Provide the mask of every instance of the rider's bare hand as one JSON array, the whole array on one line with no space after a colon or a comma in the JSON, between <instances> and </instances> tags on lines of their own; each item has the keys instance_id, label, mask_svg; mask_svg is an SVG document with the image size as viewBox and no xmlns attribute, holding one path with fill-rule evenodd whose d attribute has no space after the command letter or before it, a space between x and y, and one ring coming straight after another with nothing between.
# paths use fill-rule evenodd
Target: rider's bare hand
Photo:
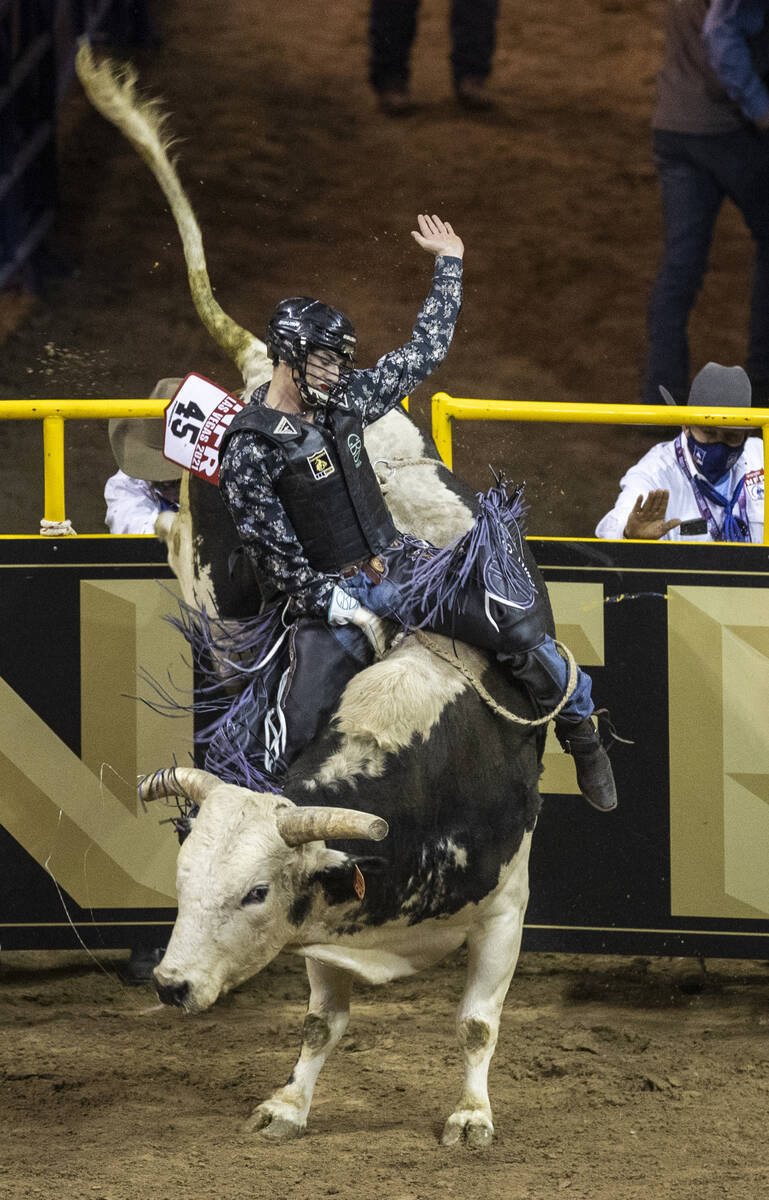
<instances>
[{"instance_id":1,"label":"rider's bare hand","mask_svg":"<svg viewBox=\"0 0 769 1200\"><path fill-rule=\"evenodd\" d=\"M462 259L464 251L464 246L462 241L454 232L450 224L443 221L436 215L418 214L417 221L420 231L412 231L412 236L422 248L436 255L448 255Z\"/></svg>"},{"instance_id":2,"label":"rider's bare hand","mask_svg":"<svg viewBox=\"0 0 769 1200\"><path fill-rule=\"evenodd\" d=\"M659 540L671 529L681 525L680 519L665 520L669 496L667 489L651 490L645 499L639 495L629 516L624 531L624 537L628 539Z\"/></svg>"}]
</instances>

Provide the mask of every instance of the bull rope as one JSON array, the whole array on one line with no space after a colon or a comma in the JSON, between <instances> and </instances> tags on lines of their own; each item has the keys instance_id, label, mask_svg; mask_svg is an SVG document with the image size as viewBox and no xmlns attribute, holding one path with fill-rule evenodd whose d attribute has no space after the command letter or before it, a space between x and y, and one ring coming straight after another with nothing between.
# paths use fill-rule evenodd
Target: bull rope
<instances>
[{"instance_id":1,"label":"bull rope","mask_svg":"<svg viewBox=\"0 0 769 1200\"><path fill-rule=\"evenodd\" d=\"M529 727L540 726L547 723L558 715L575 690L577 679L577 665L573 655L565 644L554 638L554 643L568 664L569 674L565 690L561 699L552 711L536 719L527 719L513 713L495 701L476 674L467 667L455 650L453 655L442 649L436 638L422 630L411 630L412 635L432 653L460 672L476 692L482 701L495 713L510 722Z\"/></svg>"},{"instance_id":2,"label":"bull rope","mask_svg":"<svg viewBox=\"0 0 769 1200\"><path fill-rule=\"evenodd\" d=\"M382 492L386 495L390 482L390 476L400 469L420 465L438 466L445 465L442 460L424 456L394 461L383 458L376 459L372 464L377 476ZM382 463L389 471L388 475L381 475L375 470Z\"/></svg>"}]
</instances>

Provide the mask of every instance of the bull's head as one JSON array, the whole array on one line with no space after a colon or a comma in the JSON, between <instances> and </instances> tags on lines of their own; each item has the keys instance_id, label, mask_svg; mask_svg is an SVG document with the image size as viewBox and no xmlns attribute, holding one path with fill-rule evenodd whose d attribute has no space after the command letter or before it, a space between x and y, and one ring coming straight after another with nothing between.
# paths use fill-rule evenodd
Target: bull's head
<instances>
[{"instance_id":1,"label":"bull's head","mask_svg":"<svg viewBox=\"0 0 769 1200\"><path fill-rule=\"evenodd\" d=\"M322 884L331 876L349 873L349 900L354 903L354 861L341 852L328 849L323 843L326 838L382 839L388 832L387 822L371 814L349 809L296 807L286 798L225 784L207 772L191 768L176 768L150 775L139 787L143 800L182 793L201 808L179 853L177 872L178 915L165 956L155 972L158 993L163 1002L181 1006L191 1013L209 1008L219 996L265 967L285 946L297 942L329 940L330 932L324 929L325 903Z\"/></svg>"}]
</instances>

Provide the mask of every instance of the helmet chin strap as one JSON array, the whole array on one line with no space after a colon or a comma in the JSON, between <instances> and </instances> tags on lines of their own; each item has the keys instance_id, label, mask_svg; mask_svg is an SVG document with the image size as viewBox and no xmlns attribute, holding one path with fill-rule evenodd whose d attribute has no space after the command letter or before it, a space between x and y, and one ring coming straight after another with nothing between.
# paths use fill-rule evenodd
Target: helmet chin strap
<instances>
[{"instance_id":1,"label":"helmet chin strap","mask_svg":"<svg viewBox=\"0 0 769 1200\"><path fill-rule=\"evenodd\" d=\"M327 404L329 399L328 395L322 395L310 386L305 375L298 366L292 364L292 379L299 395L301 405L303 409L312 411Z\"/></svg>"},{"instance_id":2,"label":"helmet chin strap","mask_svg":"<svg viewBox=\"0 0 769 1200\"><path fill-rule=\"evenodd\" d=\"M339 392L346 390L350 372L340 367L340 374L333 384L325 388L315 386L311 383L307 368L307 355L303 364L296 362L291 363L292 379L300 397L301 402L306 409L314 410L320 408L325 408L328 404L340 399Z\"/></svg>"}]
</instances>

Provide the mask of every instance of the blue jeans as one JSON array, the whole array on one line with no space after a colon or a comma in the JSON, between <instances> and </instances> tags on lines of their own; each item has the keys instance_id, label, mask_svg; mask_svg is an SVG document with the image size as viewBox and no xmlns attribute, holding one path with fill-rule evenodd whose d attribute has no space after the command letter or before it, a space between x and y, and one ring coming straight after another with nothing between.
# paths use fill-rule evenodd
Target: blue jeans
<instances>
[{"instance_id":1,"label":"blue jeans","mask_svg":"<svg viewBox=\"0 0 769 1200\"><path fill-rule=\"evenodd\" d=\"M755 249L747 359L745 365L754 388L754 404L764 401L769 391L769 136L749 128L718 135L698 135L654 130L653 148L661 189L664 241L663 255L647 312L648 346L642 400L649 404L663 403L658 388L662 383L680 403L688 396L690 368L687 332L689 317L704 278L716 219L726 197L738 207L753 238Z\"/></svg>"},{"instance_id":2,"label":"blue jeans","mask_svg":"<svg viewBox=\"0 0 769 1200\"><path fill-rule=\"evenodd\" d=\"M508 663L512 675L526 685L535 699L545 711L551 710L559 702L568 682L568 667L549 634L544 633L536 646L523 648L507 642L503 633L495 649L499 660ZM361 604L379 616L396 620L400 617L399 587L386 576L376 585L361 571L342 582L343 589L358 600ZM558 723L574 724L591 715L594 709L590 677L578 667L576 688L557 718ZM456 635L471 644L482 644L489 649L488 629L483 630L483 639L474 639L472 630L457 627ZM425 626L445 634L449 631L436 625Z\"/></svg>"}]
</instances>

